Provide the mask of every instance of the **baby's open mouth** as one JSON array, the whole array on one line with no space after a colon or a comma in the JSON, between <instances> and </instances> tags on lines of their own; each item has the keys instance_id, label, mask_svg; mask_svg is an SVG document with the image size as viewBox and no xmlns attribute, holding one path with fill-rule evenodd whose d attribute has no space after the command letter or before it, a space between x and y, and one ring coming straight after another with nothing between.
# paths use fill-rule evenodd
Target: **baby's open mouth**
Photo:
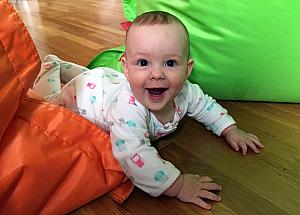
<instances>
[{"instance_id":1,"label":"baby's open mouth","mask_svg":"<svg viewBox=\"0 0 300 215\"><path fill-rule=\"evenodd\" d=\"M149 94L153 96L158 96L162 94L167 90L169 89L167 88L146 88L147 91L148 89Z\"/></svg>"}]
</instances>

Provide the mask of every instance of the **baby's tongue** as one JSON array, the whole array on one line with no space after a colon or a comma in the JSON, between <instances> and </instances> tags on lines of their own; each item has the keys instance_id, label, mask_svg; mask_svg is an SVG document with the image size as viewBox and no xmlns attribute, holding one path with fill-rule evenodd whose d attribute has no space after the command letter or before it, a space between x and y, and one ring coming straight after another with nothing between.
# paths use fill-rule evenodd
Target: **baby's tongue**
<instances>
[{"instance_id":1,"label":"baby's tongue","mask_svg":"<svg viewBox=\"0 0 300 215\"><path fill-rule=\"evenodd\" d=\"M165 91L168 89L166 88L149 88L147 89L151 95L160 95Z\"/></svg>"}]
</instances>

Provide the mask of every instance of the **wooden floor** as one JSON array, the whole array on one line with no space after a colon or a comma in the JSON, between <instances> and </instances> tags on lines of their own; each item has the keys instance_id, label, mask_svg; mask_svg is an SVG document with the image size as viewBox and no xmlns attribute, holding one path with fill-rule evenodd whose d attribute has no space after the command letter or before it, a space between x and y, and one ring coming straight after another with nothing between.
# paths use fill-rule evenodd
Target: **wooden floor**
<instances>
[{"instance_id":1,"label":"wooden floor","mask_svg":"<svg viewBox=\"0 0 300 215\"><path fill-rule=\"evenodd\" d=\"M235 214L244 215L287 214L296 215L300 213L300 104L284 104L249 102L234 102L222 101L221 104L225 106L237 121L240 127L259 136L265 147L259 155L250 154L245 157L235 152L225 144L224 140L213 135L202 126L187 117L183 120L178 131L157 143L161 156L174 163L183 173L190 172L213 177L218 184L222 185L223 189L220 193L223 202L214 204L212 211L205 211L194 205L180 202L175 199L162 196L158 198L153 198L137 189L132 194L123 205L118 205L111 200L109 196L103 196L69 214L75 215L110 214L166 214L174 215L191 214L216 214L220 215ZM14 1L17 9L28 28L38 48L41 58L49 53L54 54L65 60L84 65L88 64L95 55L106 49L123 44L125 34L118 23L124 21L122 4L122 0L81 0L65 1L45 0Z\"/></svg>"}]
</instances>

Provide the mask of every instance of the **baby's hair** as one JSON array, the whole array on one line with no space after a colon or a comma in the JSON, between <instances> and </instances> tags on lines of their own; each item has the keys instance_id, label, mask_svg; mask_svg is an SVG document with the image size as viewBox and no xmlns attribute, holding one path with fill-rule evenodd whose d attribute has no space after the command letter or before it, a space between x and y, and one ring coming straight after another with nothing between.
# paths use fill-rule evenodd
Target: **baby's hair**
<instances>
[{"instance_id":1,"label":"baby's hair","mask_svg":"<svg viewBox=\"0 0 300 215\"><path fill-rule=\"evenodd\" d=\"M178 24L183 27L184 30L187 38L186 37L187 42L188 52L188 57L189 55L190 51L190 46L189 35L188 31L186 27L180 19L173 15L167 12L161 11L148 11L150 12L146 12L136 17L137 18L133 21L131 26L143 26L160 24L164 25L165 24ZM126 37L127 39L127 35L130 30L130 27L128 31L127 32Z\"/></svg>"},{"instance_id":2,"label":"baby's hair","mask_svg":"<svg viewBox=\"0 0 300 215\"><path fill-rule=\"evenodd\" d=\"M171 24L175 23L183 25L184 29L185 28L184 24L175 16L167 12L161 11L150 11L137 16L136 18L133 22L134 25L146 25L165 24Z\"/></svg>"}]
</instances>

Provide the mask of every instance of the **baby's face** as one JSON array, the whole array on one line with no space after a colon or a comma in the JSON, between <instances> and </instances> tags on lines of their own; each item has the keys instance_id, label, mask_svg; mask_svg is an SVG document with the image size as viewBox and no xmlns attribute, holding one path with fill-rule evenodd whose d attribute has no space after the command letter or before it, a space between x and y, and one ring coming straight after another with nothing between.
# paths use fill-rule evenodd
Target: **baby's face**
<instances>
[{"instance_id":1,"label":"baby's face","mask_svg":"<svg viewBox=\"0 0 300 215\"><path fill-rule=\"evenodd\" d=\"M161 111L165 113L173 109L173 100L182 88L185 81L189 75L193 66L193 62L188 56L187 37L182 27L178 24L172 24L166 25L156 24L158 25L144 26L132 26L128 34L126 44L126 54L122 61L125 75L137 100L147 108L154 112Z\"/></svg>"}]
</instances>

